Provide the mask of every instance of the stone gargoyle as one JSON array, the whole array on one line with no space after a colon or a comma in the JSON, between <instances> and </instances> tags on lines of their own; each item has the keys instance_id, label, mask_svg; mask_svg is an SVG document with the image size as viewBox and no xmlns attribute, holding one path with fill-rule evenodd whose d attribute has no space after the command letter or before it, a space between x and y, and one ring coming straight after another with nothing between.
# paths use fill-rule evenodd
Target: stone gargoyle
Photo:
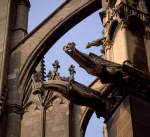
<instances>
[{"instance_id":1,"label":"stone gargoyle","mask_svg":"<svg viewBox=\"0 0 150 137\"><path fill-rule=\"evenodd\" d=\"M91 87L84 86L84 85L77 82L73 80L69 81L63 80L46 80L48 81L43 81L42 84L36 83L36 85L33 94L41 94L47 90L55 91L61 94L67 99L71 101L71 102L75 104L89 107L93 109L97 112L101 109L102 110L105 106L104 100L100 92L96 90L89 88ZM104 91L105 89L105 87L101 87L103 88Z\"/></svg>"},{"instance_id":2,"label":"stone gargoyle","mask_svg":"<svg viewBox=\"0 0 150 137\"><path fill-rule=\"evenodd\" d=\"M104 83L116 83L121 82L127 79L129 78L127 77L136 77L148 82L149 80L150 82L150 76L148 75L144 72L134 67L129 61L125 61L123 64L123 65L113 62L109 61L105 59L101 56L98 56L93 53L86 54L81 52L75 48L75 43L73 42L71 43L69 43L63 47L63 49L65 52L66 53L79 64L79 66L86 70L89 74L96 76L101 79L101 82Z\"/></svg>"}]
</instances>

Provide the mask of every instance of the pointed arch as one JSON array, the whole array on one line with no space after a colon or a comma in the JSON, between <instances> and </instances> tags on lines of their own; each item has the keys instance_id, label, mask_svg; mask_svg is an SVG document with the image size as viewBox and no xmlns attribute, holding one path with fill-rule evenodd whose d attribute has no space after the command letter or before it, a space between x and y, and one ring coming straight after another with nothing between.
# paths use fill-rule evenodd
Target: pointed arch
<instances>
[{"instance_id":1,"label":"pointed arch","mask_svg":"<svg viewBox=\"0 0 150 137\"><path fill-rule=\"evenodd\" d=\"M94 112L92 109L86 108L82 114L80 121L80 129L81 137L84 137L85 135L86 130L89 122Z\"/></svg>"},{"instance_id":2,"label":"pointed arch","mask_svg":"<svg viewBox=\"0 0 150 137\"><path fill-rule=\"evenodd\" d=\"M101 1L99 0L81 0L83 1L75 0L68 0L65 2L36 28L30 33L15 47L11 53L11 56L15 55L15 53L21 52L21 59L19 76L18 81L18 85L22 85L19 88L19 92L23 93L26 86L29 80L34 69L45 54L54 44L57 40L61 37L70 29L85 18L97 10L101 8Z\"/></svg>"}]
</instances>

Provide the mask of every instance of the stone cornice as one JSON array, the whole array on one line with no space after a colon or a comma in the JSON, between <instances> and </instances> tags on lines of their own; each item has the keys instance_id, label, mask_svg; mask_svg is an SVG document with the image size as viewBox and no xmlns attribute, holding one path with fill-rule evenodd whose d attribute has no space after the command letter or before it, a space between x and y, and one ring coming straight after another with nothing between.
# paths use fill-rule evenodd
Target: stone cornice
<instances>
[{"instance_id":1,"label":"stone cornice","mask_svg":"<svg viewBox=\"0 0 150 137\"><path fill-rule=\"evenodd\" d=\"M111 9L112 11L112 13L108 20L104 25L104 27L112 21L114 17L115 16L119 17L121 19L128 19L128 17L132 15L136 15L138 17L143 21L145 25L149 26L150 22L150 15L139 10L126 4L122 2L120 4L115 7L116 8ZM110 10L110 9L111 8L107 9Z\"/></svg>"},{"instance_id":2,"label":"stone cornice","mask_svg":"<svg viewBox=\"0 0 150 137\"><path fill-rule=\"evenodd\" d=\"M20 115L21 117L24 113L24 110L22 106L17 104L7 104L7 112L10 113L15 113Z\"/></svg>"},{"instance_id":3,"label":"stone cornice","mask_svg":"<svg viewBox=\"0 0 150 137\"><path fill-rule=\"evenodd\" d=\"M31 6L30 1L28 0L16 0L16 4L19 5L24 5L28 7L29 9Z\"/></svg>"}]
</instances>

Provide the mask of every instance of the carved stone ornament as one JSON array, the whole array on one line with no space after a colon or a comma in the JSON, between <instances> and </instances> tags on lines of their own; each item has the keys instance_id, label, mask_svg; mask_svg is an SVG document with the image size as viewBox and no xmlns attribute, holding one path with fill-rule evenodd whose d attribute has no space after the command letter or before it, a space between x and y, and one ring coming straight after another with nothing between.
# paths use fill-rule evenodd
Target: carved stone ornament
<instances>
[{"instance_id":1,"label":"carved stone ornament","mask_svg":"<svg viewBox=\"0 0 150 137\"><path fill-rule=\"evenodd\" d=\"M107 39L105 39L102 46L103 46L103 47L105 51L111 49L113 45L113 42L111 40Z\"/></svg>"},{"instance_id":2,"label":"carved stone ornament","mask_svg":"<svg viewBox=\"0 0 150 137\"><path fill-rule=\"evenodd\" d=\"M10 113L15 113L20 115L21 117L24 113L24 110L22 106L17 104L7 104L7 112Z\"/></svg>"},{"instance_id":3,"label":"carved stone ornament","mask_svg":"<svg viewBox=\"0 0 150 137\"><path fill-rule=\"evenodd\" d=\"M4 87L4 89L0 98L0 117L2 115L3 109L6 102L7 95L8 93L8 89Z\"/></svg>"},{"instance_id":4,"label":"carved stone ornament","mask_svg":"<svg viewBox=\"0 0 150 137\"><path fill-rule=\"evenodd\" d=\"M146 31L144 35L144 37L146 40L150 40L150 31Z\"/></svg>"},{"instance_id":5,"label":"carved stone ornament","mask_svg":"<svg viewBox=\"0 0 150 137\"><path fill-rule=\"evenodd\" d=\"M127 29L128 27L128 21L125 19L121 19L119 23L120 23L121 30L122 29Z\"/></svg>"},{"instance_id":6,"label":"carved stone ornament","mask_svg":"<svg viewBox=\"0 0 150 137\"><path fill-rule=\"evenodd\" d=\"M103 44L105 40L105 38L102 38L95 40L91 42L88 42L87 46L86 44L86 48L89 48L93 46L99 47L97 46L103 45Z\"/></svg>"},{"instance_id":7,"label":"carved stone ornament","mask_svg":"<svg viewBox=\"0 0 150 137\"><path fill-rule=\"evenodd\" d=\"M104 27L112 21L114 16L119 17L119 19L123 19L128 20L128 17L134 15L137 17L138 17L142 20L145 25L149 26L150 24L150 15L139 10L130 6L127 4L123 2L120 3L120 4L115 7L116 8L111 9L112 11L112 13L108 20L104 25ZM126 22L127 21L121 23L123 24L122 27L125 28L127 27ZM110 8L109 9L110 11Z\"/></svg>"}]
</instances>

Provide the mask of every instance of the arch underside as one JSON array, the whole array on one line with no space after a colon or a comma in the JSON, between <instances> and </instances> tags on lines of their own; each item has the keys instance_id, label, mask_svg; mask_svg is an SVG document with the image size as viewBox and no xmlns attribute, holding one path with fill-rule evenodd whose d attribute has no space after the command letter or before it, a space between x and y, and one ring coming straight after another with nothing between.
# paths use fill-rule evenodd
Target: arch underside
<instances>
[{"instance_id":1,"label":"arch underside","mask_svg":"<svg viewBox=\"0 0 150 137\"><path fill-rule=\"evenodd\" d=\"M85 108L84 112L82 114L80 121L80 130L82 137L86 136L85 135L86 130L89 122L94 112L92 109L86 108Z\"/></svg>"}]
</instances>

